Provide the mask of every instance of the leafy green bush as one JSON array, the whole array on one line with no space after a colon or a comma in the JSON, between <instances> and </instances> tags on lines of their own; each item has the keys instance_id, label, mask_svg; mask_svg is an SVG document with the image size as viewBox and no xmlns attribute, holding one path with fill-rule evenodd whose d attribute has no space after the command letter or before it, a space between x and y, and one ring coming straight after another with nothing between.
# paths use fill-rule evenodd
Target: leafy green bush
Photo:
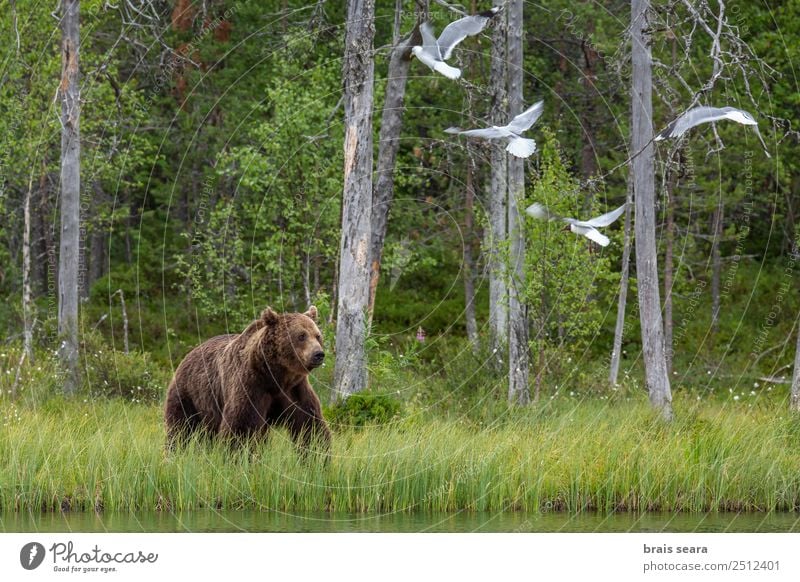
<instances>
[{"instance_id":1,"label":"leafy green bush","mask_svg":"<svg viewBox=\"0 0 800 582\"><path fill-rule=\"evenodd\" d=\"M399 401L387 394L363 392L351 395L343 402L337 404L328 409L326 416L330 424L335 427L361 427L386 424L400 414L401 406Z\"/></svg>"},{"instance_id":2,"label":"leafy green bush","mask_svg":"<svg viewBox=\"0 0 800 582\"><path fill-rule=\"evenodd\" d=\"M134 351L127 354L110 348L97 333L89 333L84 335L81 357L81 369L83 389L91 396L121 397L134 402L155 402L162 398L170 378L169 371L156 364L148 353Z\"/></svg>"}]
</instances>

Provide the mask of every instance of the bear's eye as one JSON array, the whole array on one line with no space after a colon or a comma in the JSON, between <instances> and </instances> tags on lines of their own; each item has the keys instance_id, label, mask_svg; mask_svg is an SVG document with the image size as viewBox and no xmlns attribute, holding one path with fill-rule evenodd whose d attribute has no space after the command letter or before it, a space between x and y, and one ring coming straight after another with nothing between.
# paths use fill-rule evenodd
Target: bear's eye
<instances>
[{"instance_id":1,"label":"bear's eye","mask_svg":"<svg viewBox=\"0 0 800 582\"><path fill-rule=\"evenodd\" d=\"M316 335L316 340L321 343L321 335L319 334Z\"/></svg>"},{"instance_id":2,"label":"bear's eye","mask_svg":"<svg viewBox=\"0 0 800 582\"><path fill-rule=\"evenodd\" d=\"M307 334L305 333L301 333L298 337L298 342L302 342L306 341L307 337Z\"/></svg>"}]
</instances>

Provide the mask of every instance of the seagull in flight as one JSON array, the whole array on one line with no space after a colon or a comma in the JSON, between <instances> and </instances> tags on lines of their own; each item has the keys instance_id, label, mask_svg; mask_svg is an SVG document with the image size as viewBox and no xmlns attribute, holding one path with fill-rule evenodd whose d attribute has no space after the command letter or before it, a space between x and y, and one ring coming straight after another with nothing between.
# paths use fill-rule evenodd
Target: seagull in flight
<instances>
[{"instance_id":1,"label":"seagull in flight","mask_svg":"<svg viewBox=\"0 0 800 582\"><path fill-rule=\"evenodd\" d=\"M487 25L490 19L500 11L500 7L494 7L489 10L454 21L447 25L437 39L434 34L431 24L427 21L420 25L423 44L412 47L412 53L426 66L450 79L458 79L461 75L461 70L449 65L445 62L451 55L454 48L468 36L479 34Z\"/></svg>"},{"instance_id":2,"label":"seagull in flight","mask_svg":"<svg viewBox=\"0 0 800 582\"><path fill-rule=\"evenodd\" d=\"M535 203L527 208L526 212L535 218L543 220L556 220L568 223L564 230L569 229L574 233L582 235L604 247L610 243L610 239L598 231L597 228L609 226L621 216L625 209L625 204L610 212L589 220L583 221L577 219L564 217L551 213L545 206L539 203Z\"/></svg>"},{"instance_id":3,"label":"seagull in flight","mask_svg":"<svg viewBox=\"0 0 800 582\"><path fill-rule=\"evenodd\" d=\"M521 134L529 129L541 116L543 109L543 101L539 101L523 112L513 118L507 126L493 126L483 129L463 130L457 127L446 128L445 133L470 136L488 139L508 139L506 150L513 155L520 158L527 158L536 151L536 143L534 139L523 138Z\"/></svg>"},{"instance_id":4,"label":"seagull in flight","mask_svg":"<svg viewBox=\"0 0 800 582\"><path fill-rule=\"evenodd\" d=\"M730 120L743 125L752 126L763 147L767 157L771 157L759 131L757 122L749 112L729 106L720 108L707 106L699 106L689 110L670 123L666 128L654 137L654 141L660 141L665 139L680 138L686 131L700 124L725 120Z\"/></svg>"}]
</instances>

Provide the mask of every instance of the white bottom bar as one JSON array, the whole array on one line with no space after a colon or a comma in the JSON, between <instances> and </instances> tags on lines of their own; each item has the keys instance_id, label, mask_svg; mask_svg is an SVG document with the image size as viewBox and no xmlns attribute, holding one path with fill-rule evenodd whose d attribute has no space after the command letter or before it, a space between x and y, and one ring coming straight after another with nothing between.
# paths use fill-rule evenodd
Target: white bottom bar
<instances>
[{"instance_id":1,"label":"white bottom bar","mask_svg":"<svg viewBox=\"0 0 800 582\"><path fill-rule=\"evenodd\" d=\"M325 580L367 581L384 580L478 580L572 580L581 577L591 580L800 580L797 534L635 534L212 534L4 534L0 535L0 574L3 580L95 579L100 580L244 580ZM38 561L42 562L32 571L22 567ZM41 545L31 551L32 541ZM45 550L44 558L40 558L40 546Z\"/></svg>"}]
</instances>

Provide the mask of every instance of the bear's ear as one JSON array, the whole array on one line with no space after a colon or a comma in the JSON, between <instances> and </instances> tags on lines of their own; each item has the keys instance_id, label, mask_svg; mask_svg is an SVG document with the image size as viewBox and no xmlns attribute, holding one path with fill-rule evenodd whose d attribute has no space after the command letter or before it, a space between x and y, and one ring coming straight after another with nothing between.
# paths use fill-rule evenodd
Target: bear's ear
<instances>
[{"instance_id":1,"label":"bear's ear","mask_svg":"<svg viewBox=\"0 0 800 582\"><path fill-rule=\"evenodd\" d=\"M267 307L262 313L260 317L260 321L265 324L270 325L274 324L278 322L278 315L271 307Z\"/></svg>"},{"instance_id":2,"label":"bear's ear","mask_svg":"<svg viewBox=\"0 0 800 582\"><path fill-rule=\"evenodd\" d=\"M318 311L316 307L312 305L312 306L308 307L310 308L303 314L310 318L314 321L316 322L318 317Z\"/></svg>"}]
</instances>

